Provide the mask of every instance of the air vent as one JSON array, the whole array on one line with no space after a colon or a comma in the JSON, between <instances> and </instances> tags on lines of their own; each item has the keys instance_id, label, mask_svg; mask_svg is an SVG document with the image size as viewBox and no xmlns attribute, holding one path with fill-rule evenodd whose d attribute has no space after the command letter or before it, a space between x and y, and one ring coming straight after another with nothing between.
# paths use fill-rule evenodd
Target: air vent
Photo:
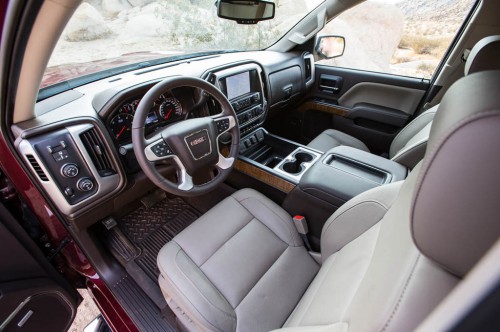
<instances>
[{"instance_id":1,"label":"air vent","mask_svg":"<svg viewBox=\"0 0 500 332\"><path fill-rule=\"evenodd\" d=\"M100 176L104 177L112 175L116 173L110 161L108 154L100 137L95 128L93 128L80 134L80 137L98 172Z\"/></svg>"},{"instance_id":2,"label":"air vent","mask_svg":"<svg viewBox=\"0 0 500 332\"><path fill-rule=\"evenodd\" d=\"M315 68L314 59L312 55L312 54L306 52L303 57L304 57L304 70L305 78L306 88L308 88L314 83L315 77Z\"/></svg>"},{"instance_id":3,"label":"air vent","mask_svg":"<svg viewBox=\"0 0 500 332\"><path fill-rule=\"evenodd\" d=\"M49 180L45 173L33 155L26 155L27 158L29 162L37 174L41 181L47 181Z\"/></svg>"},{"instance_id":4,"label":"air vent","mask_svg":"<svg viewBox=\"0 0 500 332\"><path fill-rule=\"evenodd\" d=\"M220 105L213 97L209 97L207 101L207 105L209 110L209 114L211 115L215 115L220 114L222 110L221 109Z\"/></svg>"},{"instance_id":5,"label":"air vent","mask_svg":"<svg viewBox=\"0 0 500 332\"><path fill-rule=\"evenodd\" d=\"M305 77L306 81L310 81L312 77L312 74L311 59L308 57L307 56L304 60L305 66Z\"/></svg>"}]
</instances>

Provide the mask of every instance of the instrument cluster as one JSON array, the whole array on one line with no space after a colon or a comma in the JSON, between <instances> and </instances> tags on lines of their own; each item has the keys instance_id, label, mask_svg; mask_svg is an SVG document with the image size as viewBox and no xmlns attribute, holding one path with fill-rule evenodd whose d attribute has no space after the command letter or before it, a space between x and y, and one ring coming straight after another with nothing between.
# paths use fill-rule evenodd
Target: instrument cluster
<instances>
[{"instance_id":1,"label":"instrument cluster","mask_svg":"<svg viewBox=\"0 0 500 332\"><path fill-rule=\"evenodd\" d=\"M186 119L187 114L181 102L172 95L168 94L161 95L156 101L147 116L145 125L148 131L160 126ZM132 124L137 107L141 99L139 98L135 98L124 103L112 114L108 123L108 127L113 138L117 141L123 141L130 140L131 136Z\"/></svg>"}]
</instances>

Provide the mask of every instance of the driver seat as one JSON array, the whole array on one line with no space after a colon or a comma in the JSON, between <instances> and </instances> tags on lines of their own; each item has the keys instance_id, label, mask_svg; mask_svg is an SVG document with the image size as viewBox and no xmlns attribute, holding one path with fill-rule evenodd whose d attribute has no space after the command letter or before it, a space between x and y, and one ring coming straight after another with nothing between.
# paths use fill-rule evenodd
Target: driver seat
<instances>
[{"instance_id":1,"label":"driver seat","mask_svg":"<svg viewBox=\"0 0 500 332\"><path fill-rule=\"evenodd\" d=\"M237 192L210 210L163 247L158 256L159 283L168 304L184 329L202 331L265 331L281 328L285 331L406 331L415 329L419 324L473 267L500 235L500 207L497 201L500 196L500 155L494 152L500 139L500 98L496 95L500 88L500 71L474 73L456 82L445 95L433 123L426 155L405 181L379 187L358 195L339 208L324 224L321 239L321 263L317 263L304 247L289 215L280 207L259 193L246 189Z\"/></svg>"}]
</instances>

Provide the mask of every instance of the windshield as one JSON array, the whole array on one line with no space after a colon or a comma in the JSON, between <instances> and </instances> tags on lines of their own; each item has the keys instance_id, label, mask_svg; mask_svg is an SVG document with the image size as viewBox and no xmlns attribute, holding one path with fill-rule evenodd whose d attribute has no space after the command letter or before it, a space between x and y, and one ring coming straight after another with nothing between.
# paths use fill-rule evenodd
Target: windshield
<instances>
[{"instance_id":1,"label":"windshield","mask_svg":"<svg viewBox=\"0 0 500 332\"><path fill-rule=\"evenodd\" d=\"M67 25L58 42L48 64L41 83L42 88L83 76L131 64L147 62L144 66L175 60L193 55L209 54L227 51L241 51L265 49L276 42L305 16L325 0L275 0L276 8L275 18L255 25L242 25L217 17L215 0L123 0L119 1L85 0L76 11ZM161 58L165 61L151 61Z\"/></svg>"}]
</instances>

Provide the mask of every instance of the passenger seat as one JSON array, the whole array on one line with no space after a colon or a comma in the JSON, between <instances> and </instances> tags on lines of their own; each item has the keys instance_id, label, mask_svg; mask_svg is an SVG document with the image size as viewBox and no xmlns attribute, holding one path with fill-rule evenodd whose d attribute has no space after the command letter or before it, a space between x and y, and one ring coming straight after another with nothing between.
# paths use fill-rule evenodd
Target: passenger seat
<instances>
[{"instance_id":1,"label":"passenger seat","mask_svg":"<svg viewBox=\"0 0 500 332\"><path fill-rule=\"evenodd\" d=\"M432 122L434 118L438 105L436 105L418 116L399 132L391 144L389 152L389 158L411 169L423 158L426 148ZM465 64L464 75L480 71L500 69L500 36L490 36L482 39L474 46L469 55ZM348 146L369 152L368 147L358 139L345 133L332 129L327 129L319 135L308 144L309 147L320 151L325 152L335 147L343 145Z\"/></svg>"}]
</instances>

